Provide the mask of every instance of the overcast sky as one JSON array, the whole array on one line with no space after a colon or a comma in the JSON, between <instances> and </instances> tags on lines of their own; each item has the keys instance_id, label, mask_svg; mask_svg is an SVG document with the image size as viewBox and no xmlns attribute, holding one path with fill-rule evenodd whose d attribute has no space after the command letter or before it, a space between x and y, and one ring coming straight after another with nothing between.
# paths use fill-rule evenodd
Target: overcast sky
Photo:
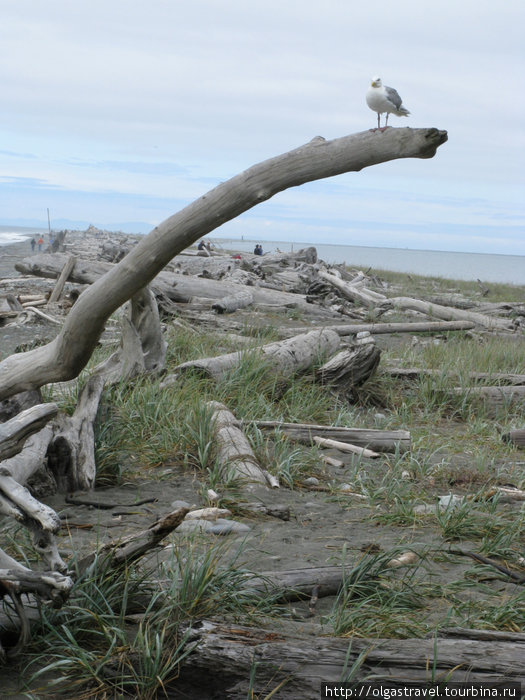
<instances>
[{"instance_id":1,"label":"overcast sky","mask_svg":"<svg viewBox=\"0 0 525 700\"><path fill-rule=\"evenodd\" d=\"M398 160L286 191L217 230L215 235L261 239L501 253L525 255L525 115L524 56L525 2L521 0L360 1L346 0L48 0L0 0L0 224L46 220L49 207L52 219L92 222L109 228L123 222L146 222L151 228L222 181L257 163L308 142L317 134L329 139L372 128L378 120L364 100L372 75L381 76L385 84L396 88L412 115L407 119L389 118L393 126L432 127L448 130L449 139L431 160Z\"/></svg>"}]
</instances>

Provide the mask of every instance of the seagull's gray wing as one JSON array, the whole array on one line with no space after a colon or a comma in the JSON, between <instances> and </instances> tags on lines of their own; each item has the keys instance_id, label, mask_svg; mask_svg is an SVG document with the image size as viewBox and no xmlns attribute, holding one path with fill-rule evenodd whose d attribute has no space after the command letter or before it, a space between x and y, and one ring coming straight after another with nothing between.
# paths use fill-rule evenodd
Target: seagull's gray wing
<instances>
[{"instance_id":1,"label":"seagull's gray wing","mask_svg":"<svg viewBox=\"0 0 525 700\"><path fill-rule=\"evenodd\" d=\"M389 101L393 103L397 110L402 106L402 100L400 96L396 90L390 87L385 86L386 94Z\"/></svg>"}]
</instances>

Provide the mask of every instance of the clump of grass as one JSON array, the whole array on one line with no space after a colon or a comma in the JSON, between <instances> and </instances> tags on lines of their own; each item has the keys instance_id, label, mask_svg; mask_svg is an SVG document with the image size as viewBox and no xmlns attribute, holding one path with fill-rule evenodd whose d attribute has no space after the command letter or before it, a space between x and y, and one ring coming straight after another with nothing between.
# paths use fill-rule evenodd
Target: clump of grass
<instances>
[{"instance_id":1,"label":"clump of grass","mask_svg":"<svg viewBox=\"0 0 525 700\"><path fill-rule=\"evenodd\" d=\"M387 567L387 563L401 552L400 548L374 555L365 555L350 571L345 573L341 590L324 622L332 627L334 635L354 637L422 637L428 631L424 622L414 620L415 613L423 607L422 598L414 582L414 569L399 578L393 569Z\"/></svg>"}]
</instances>

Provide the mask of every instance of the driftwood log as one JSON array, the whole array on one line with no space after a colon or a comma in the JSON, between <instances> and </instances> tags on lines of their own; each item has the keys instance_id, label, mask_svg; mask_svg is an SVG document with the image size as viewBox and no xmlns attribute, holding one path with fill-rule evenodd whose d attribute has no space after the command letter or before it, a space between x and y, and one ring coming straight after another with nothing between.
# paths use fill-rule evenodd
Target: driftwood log
<instances>
[{"instance_id":1,"label":"driftwood log","mask_svg":"<svg viewBox=\"0 0 525 700\"><path fill-rule=\"evenodd\" d=\"M268 344L255 349L234 352L214 357L185 362L175 368L176 373L192 369L198 370L213 379L219 380L229 371L238 365L248 353L259 353L262 360L270 364L282 378L304 370L311 366L320 356L333 354L338 348L340 343L340 337L334 332L321 329L302 334L289 339Z\"/></svg>"},{"instance_id":2,"label":"driftwood log","mask_svg":"<svg viewBox=\"0 0 525 700\"><path fill-rule=\"evenodd\" d=\"M280 430L291 439L304 444L313 445L315 436L346 442L362 447L366 447L377 452L393 452L397 451L404 452L411 449L411 437L410 432L402 430L392 431L386 430L364 429L283 422L277 421L246 421L262 430Z\"/></svg>"},{"instance_id":3,"label":"driftwood log","mask_svg":"<svg viewBox=\"0 0 525 700\"><path fill-rule=\"evenodd\" d=\"M57 415L58 409L56 404L48 403L50 404L42 404L28 408L16 416L4 423L0 424L0 460L6 459L18 453L21 449L26 439L31 435L39 431L46 423Z\"/></svg>"},{"instance_id":4,"label":"driftwood log","mask_svg":"<svg viewBox=\"0 0 525 700\"><path fill-rule=\"evenodd\" d=\"M207 684L227 700L247 696L248 692L272 694L277 700L318 700L322 682L342 682L355 660L363 662L351 681L368 681L372 675L375 682L390 682L395 686L420 685L430 681L483 682L509 681L524 682L525 673L522 661L525 650L525 644L519 641L486 641L463 638L407 639L338 639L323 637L296 637L249 627L221 625L203 620L193 630L189 640L197 645L185 661L176 687L182 689L195 684L203 693L208 690Z\"/></svg>"},{"instance_id":5,"label":"driftwood log","mask_svg":"<svg viewBox=\"0 0 525 700\"><path fill-rule=\"evenodd\" d=\"M431 321L429 322L414 322L370 323L348 324L324 325L325 328L335 331L341 336L346 336L355 335L360 332L367 331L374 335L379 334L412 333L439 333L451 331L469 330L475 328L475 323L468 321ZM288 337L300 333L302 329L296 328L283 328L279 332L282 337Z\"/></svg>"},{"instance_id":6,"label":"driftwood log","mask_svg":"<svg viewBox=\"0 0 525 700\"><path fill-rule=\"evenodd\" d=\"M212 413L212 421L218 460L225 475L232 475L246 483L257 483L268 484L272 486L278 486L277 480L260 467L249 442L240 428L235 416L222 403L211 401L205 405Z\"/></svg>"},{"instance_id":7,"label":"driftwood log","mask_svg":"<svg viewBox=\"0 0 525 700\"><path fill-rule=\"evenodd\" d=\"M61 381L74 378L87 363L110 315L154 278L175 255L214 229L281 191L315 180L363 168L398 158L430 158L447 139L446 132L435 129L391 129L381 133L368 131L330 141L317 137L304 146L256 165L218 186L159 225L137 245L114 267L81 294L68 316L58 336L50 343L25 353L13 355L0 362L0 400L30 387L36 388L52 381Z\"/></svg>"}]
</instances>

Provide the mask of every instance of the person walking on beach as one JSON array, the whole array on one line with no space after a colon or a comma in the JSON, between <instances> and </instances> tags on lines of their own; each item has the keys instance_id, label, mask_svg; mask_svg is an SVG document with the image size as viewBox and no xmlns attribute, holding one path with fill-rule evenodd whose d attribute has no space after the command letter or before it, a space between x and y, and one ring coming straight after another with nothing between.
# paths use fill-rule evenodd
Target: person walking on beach
<instances>
[{"instance_id":1,"label":"person walking on beach","mask_svg":"<svg viewBox=\"0 0 525 700\"><path fill-rule=\"evenodd\" d=\"M34 253L36 244L34 237L32 237L30 243L33 254Z\"/></svg>"},{"instance_id":2,"label":"person walking on beach","mask_svg":"<svg viewBox=\"0 0 525 700\"><path fill-rule=\"evenodd\" d=\"M44 245L44 240L42 236L40 236L38 240L38 252L41 252L42 248L43 243Z\"/></svg>"}]
</instances>

